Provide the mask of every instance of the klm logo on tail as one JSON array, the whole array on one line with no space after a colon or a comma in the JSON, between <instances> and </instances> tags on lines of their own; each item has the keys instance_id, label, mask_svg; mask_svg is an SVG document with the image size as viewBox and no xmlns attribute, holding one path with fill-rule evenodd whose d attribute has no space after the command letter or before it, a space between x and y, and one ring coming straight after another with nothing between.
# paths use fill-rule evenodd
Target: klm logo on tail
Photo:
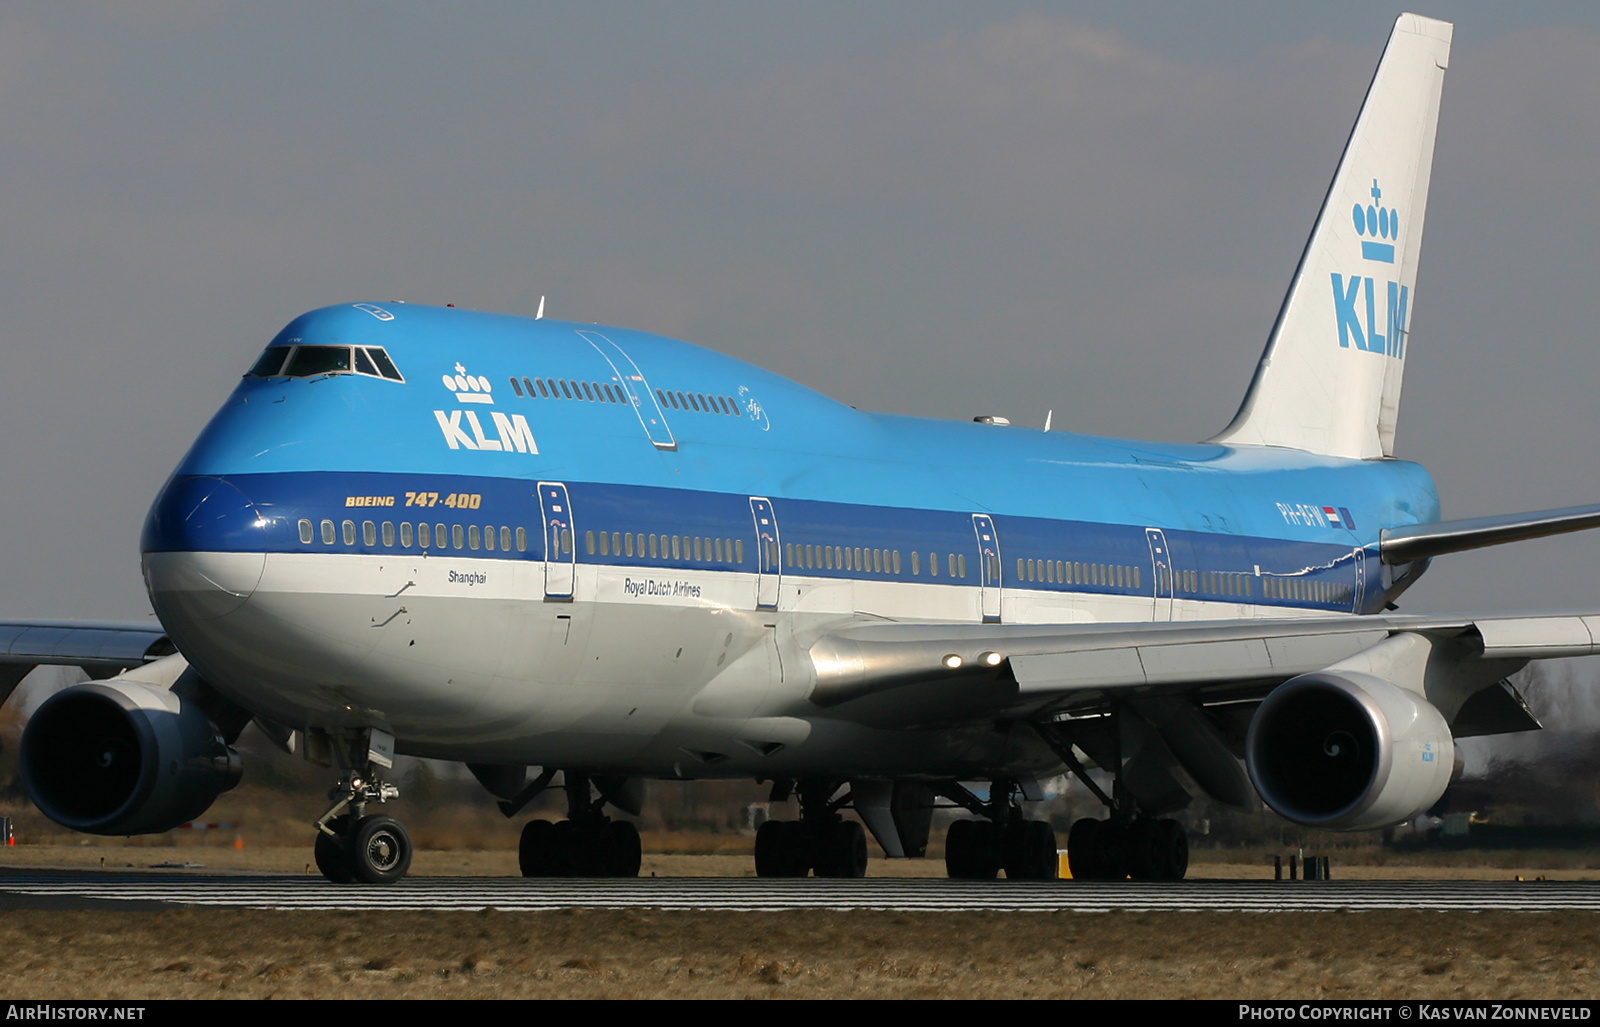
<instances>
[{"instance_id":1,"label":"klm logo on tail","mask_svg":"<svg viewBox=\"0 0 1600 1027\"><path fill-rule=\"evenodd\" d=\"M1382 287L1372 276L1352 276L1348 279L1334 271L1331 275L1340 345L1403 359L1407 329L1408 288L1394 281L1384 282ZM1362 236L1362 258L1369 261L1394 264L1400 227L1400 211L1380 205L1382 191L1375 179L1371 191L1373 203L1353 205L1352 216L1357 233ZM1378 317L1380 299L1385 299L1386 322L1381 333Z\"/></svg>"}]
</instances>

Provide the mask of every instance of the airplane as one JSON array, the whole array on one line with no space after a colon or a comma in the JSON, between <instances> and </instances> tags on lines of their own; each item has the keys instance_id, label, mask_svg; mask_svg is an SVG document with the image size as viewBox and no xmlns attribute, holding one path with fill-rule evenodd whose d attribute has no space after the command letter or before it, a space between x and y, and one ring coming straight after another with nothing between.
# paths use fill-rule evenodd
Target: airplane
<instances>
[{"instance_id":1,"label":"airplane","mask_svg":"<svg viewBox=\"0 0 1600 1027\"><path fill-rule=\"evenodd\" d=\"M1359 832L1403 822L1434 805L1459 771L1457 739L1540 727L1508 677L1532 660L1600 652L1600 613L1429 616L1394 613L1394 602L1440 555L1600 525L1600 506L1449 521L1427 471L1393 452L1450 25L1407 13L1397 20L1240 409L1223 431L1202 443L1160 444L1023 428L996 416L954 422L862 412L729 356L632 329L387 301L337 304L297 316L265 347L160 491L142 532L142 573L160 625L0 622L0 702L35 665L79 665L91 679L54 694L28 719L18 756L30 799L57 824L96 835L154 834L197 818L241 777L236 741L246 726L338 775L313 836L317 867L333 882L393 883L408 873L413 845L401 821L376 809L398 799L397 754L462 762L513 818L549 788L565 791L567 819L524 824L518 858L524 876L637 876L639 832L606 809L638 814L645 780L753 779L798 802L799 820L763 823L754 842L761 877L861 877L870 833L889 858L924 856L936 804L966 809L944 840L949 876L1055 879L1056 832L1022 811L1052 776L1074 774L1106 808L1073 824L1066 845L1074 878L1176 880L1187 873L1188 837L1172 814L1201 794L1235 809L1264 804L1297 825Z\"/></svg>"}]
</instances>

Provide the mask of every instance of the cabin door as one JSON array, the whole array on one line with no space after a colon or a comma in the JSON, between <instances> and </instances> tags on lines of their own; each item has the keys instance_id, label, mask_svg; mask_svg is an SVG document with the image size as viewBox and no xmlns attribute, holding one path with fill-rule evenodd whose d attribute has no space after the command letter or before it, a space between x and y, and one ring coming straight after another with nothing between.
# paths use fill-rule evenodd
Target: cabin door
<instances>
[{"instance_id":1,"label":"cabin door","mask_svg":"<svg viewBox=\"0 0 1600 1027\"><path fill-rule=\"evenodd\" d=\"M757 608L762 609L775 609L778 603L781 580L781 551L779 531L774 511L769 499L751 496L750 503L755 531L756 544L757 588Z\"/></svg>"},{"instance_id":2,"label":"cabin door","mask_svg":"<svg viewBox=\"0 0 1600 1027\"><path fill-rule=\"evenodd\" d=\"M1002 566L997 532L991 517L981 514L973 514L973 522L978 549L979 589L983 620L987 624L1001 621Z\"/></svg>"},{"instance_id":3,"label":"cabin door","mask_svg":"<svg viewBox=\"0 0 1600 1027\"><path fill-rule=\"evenodd\" d=\"M544 528L545 566L545 596L547 600L570 600L573 595L575 572L574 528L567 488L563 483L540 482L538 486Z\"/></svg>"},{"instance_id":4,"label":"cabin door","mask_svg":"<svg viewBox=\"0 0 1600 1027\"><path fill-rule=\"evenodd\" d=\"M1172 620L1173 597L1173 568L1170 551L1162 529L1146 528L1146 534L1151 556L1153 587L1153 622L1168 622Z\"/></svg>"}]
</instances>

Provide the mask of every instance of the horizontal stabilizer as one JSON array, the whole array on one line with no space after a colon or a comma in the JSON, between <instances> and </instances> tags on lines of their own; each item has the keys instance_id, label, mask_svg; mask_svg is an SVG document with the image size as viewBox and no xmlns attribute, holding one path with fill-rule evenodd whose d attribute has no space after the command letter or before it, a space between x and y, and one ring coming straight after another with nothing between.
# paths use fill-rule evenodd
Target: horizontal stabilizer
<instances>
[{"instance_id":1,"label":"horizontal stabilizer","mask_svg":"<svg viewBox=\"0 0 1600 1027\"><path fill-rule=\"evenodd\" d=\"M1403 564L1444 554L1552 535L1600 527L1600 505L1432 523L1386 530L1381 535L1380 546L1383 563Z\"/></svg>"}]
</instances>

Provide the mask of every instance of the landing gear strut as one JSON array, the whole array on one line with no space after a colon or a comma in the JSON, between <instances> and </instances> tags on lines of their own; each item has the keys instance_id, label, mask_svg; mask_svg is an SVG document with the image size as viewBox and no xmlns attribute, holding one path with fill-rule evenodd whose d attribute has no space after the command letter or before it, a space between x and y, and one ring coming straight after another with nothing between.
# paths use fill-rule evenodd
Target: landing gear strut
<instances>
[{"instance_id":1,"label":"landing gear strut","mask_svg":"<svg viewBox=\"0 0 1600 1027\"><path fill-rule=\"evenodd\" d=\"M960 879L994 879L1002 869L1008 879L1055 880L1058 875L1055 832L1047 822L1024 819L1020 804L1016 799L1017 786L1011 782L994 782L989 803L984 803L963 787L953 783L941 789L947 796L986 819L954 821L946 837L946 864L948 877Z\"/></svg>"},{"instance_id":2,"label":"landing gear strut","mask_svg":"<svg viewBox=\"0 0 1600 1027\"><path fill-rule=\"evenodd\" d=\"M859 878L865 876L868 860L866 833L861 822L843 819L838 810L851 801L848 793L837 799L833 797L841 785L837 780L804 780L794 789L788 781L774 785L772 801L783 801L794 790L798 790L801 812L800 821L767 821L758 829L755 846L756 873L760 877L805 877L814 872L817 877L838 878Z\"/></svg>"},{"instance_id":3,"label":"landing gear strut","mask_svg":"<svg viewBox=\"0 0 1600 1027\"><path fill-rule=\"evenodd\" d=\"M413 844L403 825L391 816L380 814L366 815L368 803L382 803L399 798L399 788L378 778L375 767L392 768L393 738L379 731L366 731L333 741L343 770L340 782L328 794L334 803L316 822L315 863L325 878L335 883L393 884L405 876L412 860Z\"/></svg>"},{"instance_id":4,"label":"landing gear strut","mask_svg":"<svg viewBox=\"0 0 1600 1027\"><path fill-rule=\"evenodd\" d=\"M593 796L590 776L568 771L564 776L569 808L568 819L558 822L534 820L524 826L519 845L519 866L524 877L638 877L642 860L640 836L632 822L611 819L601 811L607 800Z\"/></svg>"}]
</instances>

